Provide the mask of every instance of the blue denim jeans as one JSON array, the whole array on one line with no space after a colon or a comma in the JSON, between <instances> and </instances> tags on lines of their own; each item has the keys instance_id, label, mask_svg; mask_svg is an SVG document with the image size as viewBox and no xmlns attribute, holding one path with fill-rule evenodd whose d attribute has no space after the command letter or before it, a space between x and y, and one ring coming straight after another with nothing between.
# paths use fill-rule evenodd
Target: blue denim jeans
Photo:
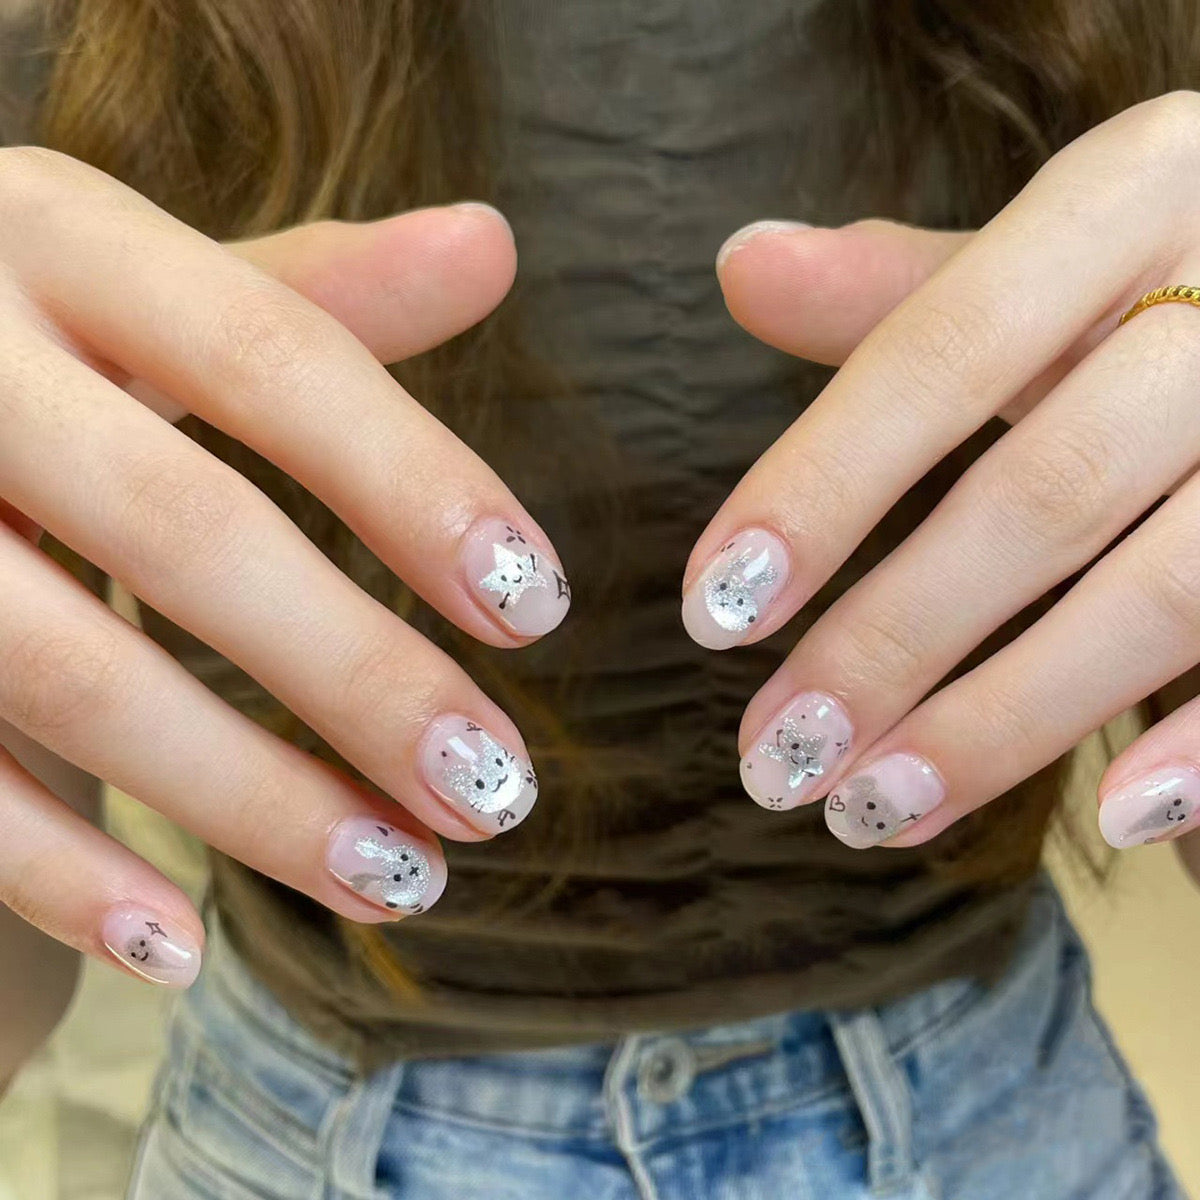
<instances>
[{"instance_id":1,"label":"blue denim jeans","mask_svg":"<svg viewBox=\"0 0 1200 1200\"><path fill-rule=\"evenodd\" d=\"M216 937L206 971L175 1013L169 1056L141 1142L129 1195L137 1200L792 1200L836 1200L873 1196L943 1200L1172 1200L1184 1196L1156 1146L1154 1118L1091 1004L1087 957L1050 883L1040 886L1015 960L997 987L956 979L880 1007L853 1011L802 1011L689 1032L635 1034L614 1044L455 1059L400 1061L364 1078L301 1029Z\"/></svg>"}]
</instances>

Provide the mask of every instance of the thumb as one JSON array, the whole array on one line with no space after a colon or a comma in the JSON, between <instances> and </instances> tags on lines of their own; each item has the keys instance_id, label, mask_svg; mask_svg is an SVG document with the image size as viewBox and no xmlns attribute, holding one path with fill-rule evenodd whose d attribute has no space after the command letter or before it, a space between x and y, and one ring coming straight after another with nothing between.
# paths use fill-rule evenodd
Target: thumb
<instances>
[{"instance_id":1,"label":"thumb","mask_svg":"<svg viewBox=\"0 0 1200 1200\"><path fill-rule=\"evenodd\" d=\"M758 339L798 357L830 365L840 365L871 328L973 236L972 232L929 230L880 219L867 219L838 228L821 228L769 220L747 226L730 237L717 254L717 273L729 311L737 322Z\"/></svg>"}]
</instances>

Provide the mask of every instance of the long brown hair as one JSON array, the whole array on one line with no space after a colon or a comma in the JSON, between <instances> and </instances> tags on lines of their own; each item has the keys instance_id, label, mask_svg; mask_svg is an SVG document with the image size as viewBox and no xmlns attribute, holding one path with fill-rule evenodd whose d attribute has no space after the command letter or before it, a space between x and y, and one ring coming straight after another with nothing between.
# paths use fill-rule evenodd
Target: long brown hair
<instances>
[{"instance_id":1,"label":"long brown hair","mask_svg":"<svg viewBox=\"0 0 1200 1200\"><path fill-rule=\"evenodd\" d=\"M489 80L472 58L461 6L453 0L288 0L56 0L50 23L53 64L40 113L38 140L106 170L214 238L237 238L319 218L370 219L422 204L490 196ZM862 128L841 137L844 177L866 214L914 219L914 180L933 165L947 174L946 221L966 228L981 224L1012 197L1045 159L1086 129L1140 99L1198 82L1200 11L1190 0L824 0L811 15L812 34L848 61L847 83L865 88ZM405 381L525 494L534 486L505 448L520 437L517 413L554 390L520 348L519 304L507 303L483 325L402 369ZM944 869L965 878L1021 878L1035 865L1064 774L1059 762L1004 799L1009 819L970 818L943 839ZM408 612L409 596L321 504L246 449L190 418L187 432L253 478L357 582L401 612ZM558 811L587 812L582 796L595 779L596 762L556 728L552 698L515 695L492 653L461 638L453 650L481 682L498 692L525 731L535 758L569 764L559 775ZM257 693L243 707L286 736L303 738L298 721ZM353 934L378 970L387 973L374 934ZM990 640L985 651L1012 634L1019 621ZM505 421L493 420L503 399Z\"/></svg>"}]
</instances>

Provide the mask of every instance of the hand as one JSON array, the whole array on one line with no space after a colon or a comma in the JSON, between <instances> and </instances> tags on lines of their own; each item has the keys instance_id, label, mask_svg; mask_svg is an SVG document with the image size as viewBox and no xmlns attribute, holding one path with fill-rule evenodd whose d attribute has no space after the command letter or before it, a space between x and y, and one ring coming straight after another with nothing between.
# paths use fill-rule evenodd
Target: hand
<instances>
[{"instance_id":1,"label":"hand","mask_svg":"<svg viewBox=\"0 0 1200 1200\"><path fill-rule=\"evenodd\" d=\"M364 226L322 224L223 249L99 172L48 151L0 150L0 416L0 495L10 508L0 536L0 716L36 742L147 803L214 846L356 921L378 921L424 910L443 889L446 868L435 836L480 840L517 823L531 808L537 787L519 732L448 657L350 582L252 485L169 423L190 411L256 449L328 504L389 567L460 628L493 645L520 646L558 624L570 601L545 536L490 470L394 382L382 365L431 348L484 317L509 289L516 261L510 231L495 211L479 205L429 209ZM0 900L56 938L163 984L188 984L197 970L203 927L183 894L140 859L76 815L5 752L0 761ZM381 797L238 715L36 549L37 529L47 528L163 614L248 671L387 795Z\"/></svg>"},{"instance_id":2,"label":"hand","mask_svg":"<svg viewBox=\"0 0 1200 1200\"><path fill-rule=\"evenodd\" d=\"M1200 204L1192 184L1200 159L1200 95L1180 91L1137 105L1090 131L1050 160L1011 203L975 234L930 233L871 222L841 230L753 230L728 244L718 270L731 311L751 332L793 353L843 366L822 393L740 483L698 541L685 580L685 618L697 641L720 648L777 630L823 584L890 507L946 454L998 413L1022 418L966 472L916 532L819 618L747 708L741 729L742 779L758 803L783 809L827 795L826 823L849 846L911 846L928 840L1068 750L1084 735L1200 661L1200 410L1194 380L1200 357L1200 312L1179 303L1152 308L1118 328L1119 316L1143 293L1162 284L1200 283ZM1189 702L1113 761L1101 784L1100 828L1117 847L1174 837L1200 826L1200 704ZM1023 635L925 700L929 690L1001 624L1102 553L1080 581ZM1104 554L1105 548L1169 492L1166 502Z\"/></svg>"}]
</instances>

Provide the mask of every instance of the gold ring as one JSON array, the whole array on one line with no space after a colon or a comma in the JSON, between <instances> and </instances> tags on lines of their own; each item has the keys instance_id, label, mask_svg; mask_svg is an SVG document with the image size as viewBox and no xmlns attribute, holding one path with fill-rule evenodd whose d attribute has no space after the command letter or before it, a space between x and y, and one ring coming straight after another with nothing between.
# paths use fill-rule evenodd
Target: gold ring
<instances>
[{"instance_id":1,"label":"gold ring","mask_svg":"<svg viewBox=\"0 0 1200 1200\"><path fill-rule=\"evenodd\" d=\"M1181 302L1200 307L1200 287L1185 285L1175 285L1157 288L1145 294L1123 314L1118 325L1122 325L1128 320L1151 306L1169 302Z\"/></svg>"}]
</instances>

